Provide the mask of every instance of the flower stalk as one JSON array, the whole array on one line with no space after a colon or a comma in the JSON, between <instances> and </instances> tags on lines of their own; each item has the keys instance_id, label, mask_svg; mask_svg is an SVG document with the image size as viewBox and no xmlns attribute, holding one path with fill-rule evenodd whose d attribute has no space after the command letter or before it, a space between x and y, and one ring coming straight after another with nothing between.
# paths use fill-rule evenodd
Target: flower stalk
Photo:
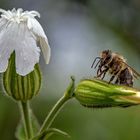
<instances>
[{"instance_id":1,"label":"flower stalk","mask_svg":"<svg viewBox=\"0 0 140 140\"><path fill-rule=\"evenodd\" d=\"M42 126L41 127L40 131L39 132L40 134L49 129L49 128L56 117L57 115L60 111L66 102L68 102L68 100L69 100L73 97L74 89L74 81L75 81L73 77L71 77L71 82L69 86L64 94L57 102L51 110L49 114L47 116Z\"/></svg>"},{"instance_id":2,"label":"flower stalk","mask_svg":"<svg viewBox=\"0 0 140 140\"><path fill-rule=\"evenodd\" d=\"M24 102L20 101L19 102L19 106L21 114L22 119L24 127L24 128L26 139L27 140L31 139L33 136L33 131L31 119L30 113L31 115L30 110L30 108L29 101Z\"/></svg>"},{"instance_id":3,"label":"flower stalk","mask_svg":"<svg viewBox=\"0 0 140 140\"><path fill-rule=\"evenodd\" d=\"M70 98L68 98L64 95L65 96L62 96L54 106L48 115L42 126L40 130L40 132L42 132L48 129L54 120L61 109L64 105Z\"/></svg>"}]
</instances>

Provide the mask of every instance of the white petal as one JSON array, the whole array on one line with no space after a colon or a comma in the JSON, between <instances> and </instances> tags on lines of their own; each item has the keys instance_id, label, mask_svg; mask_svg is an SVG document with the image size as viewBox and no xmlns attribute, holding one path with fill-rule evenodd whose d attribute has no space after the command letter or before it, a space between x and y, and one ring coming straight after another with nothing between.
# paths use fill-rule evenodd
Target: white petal
<instances>
[{"instance_id":1,"label":"white petal","mask_svg":"<svg viewBox=\"0 0 140 140\"><path fill-rule=\"evenodd\" d=\"M2 62L0 58L0 73L1 73L5 72L8 66L8 59L6 58L4 58Z\"/></svg>"},{"instance_id":2,"label":"white petal","mask_svg":"<svg viewBox=\"0 0 140 140\"><path fill-rule=\"evenodd\" d=\"M18 8L17 11L17 15L20 15L23 11L23 9L22 8Z\"/></svg>"},{"instance_id":3,"label":"white petal","mask_svg":"<svg viewBox=\"0 0 140 140\"><path fill-rule=\"evenodd\" d=\"M32 28L28 27L29 29L32 29L33 33L37 35L45 38L46 37L47 38L43 29L39 22L34 18L28 18L27 25L28 26L28 25L32 25Z\"/></svg>"},{"instance_id":4,"label":"white petal","mask_svg":"<svg viewBox=\"0 0 140 140\"><path fill-rule=\"evenodd\" d=\"M0 33L0 72L4 72L6 69L8 65L8 60L11 54L14 50L14 41L17 29L17 25L16 27L15 24L10 24L9 23L8 28L4 27L3 28Z\"/></svg>"},{"instance_id":5,"label":"white petal","mask_svg":"<svg viewBox=\"0 0 140 140\"><path fill-rule=\"evenodd\" d=\"M0 18L0 33L2 31L5 26L6 28L7 20L3 18Z\"/></svg>"},{"instance_id":6,"label":"white petal","mask_svg":"<svg viewBox=\"0 0 140 140\"><path fill-rule=\"evenodd\" d=\"M17 12L16 11L16 8L14 8L10 11L13 13Z\"/></svg>"},{"instance_id":7,"label":"white petal","mask_svg":"<svg viewBox=\"0 0 140 140\"><path fill-rule=\"evenodd\" d=\"M43 53L43 54L46 64L48 64L50 60L51 50L49 45L48 40L43 29L40 24L36 19L32 18L28 18L28 20L27 25L30 30L32 30L32 31L35 35L37 38L37 40L40 46Z\"/></svg>"},{"instance_id":8,"label":"white petal","mask_svg":"<svg viewBox=\"0 0 140 140\"><path fill-rule=\"evenodd\" d=\"M5 10L0 8L0 12L8 17L10 17L9 13Z\"/></svg>"},{"instance_id":9,"label":"white petal","mask_svg":"<svg viewBox=\"0 0 140 140\"><path fill-rule=\"evenodd\" d=\"M34 65L39 62L40 51L41 50L37 47L36 42L31 33L27 30L26 31L23 39L21 34L21 38L17 47L15 48L16 56L16 69L17 73L23 76L27 75L29 73L34 70Z\"/></svg>"},{"instance_id":10,"label":"white petal","mask_svg":"<svg viewBox=\"0 0 140 140\"><path fill-rule=\"evenodd\" d=\"M29 11L29 14L33 15L34 18L36 16L40 18L40 13L36 11Z\"/></svg>"},{"instance_id":11,"label":"white petal","mask_svg":"<svg viewBox=\"0 0 140 140\"><path fill-rule=\"evenodd\" d=\"M32 30L33 26L31 21L30 23L30 17L27 21L27 26L29 30Z\"/></svg>"},{"instance_id":12,"label":"white petal","mask_svg":"<svg viewBox=\"0 0 140 140\"><path fill-rule=\"evenodd\" d=\"M49 64L50 59L51 55L51 50L49 45L48 42L47 38L45 38L39 37L39 41L42 52L45 60L46 64Z\"/></svg>"}]
</instances>

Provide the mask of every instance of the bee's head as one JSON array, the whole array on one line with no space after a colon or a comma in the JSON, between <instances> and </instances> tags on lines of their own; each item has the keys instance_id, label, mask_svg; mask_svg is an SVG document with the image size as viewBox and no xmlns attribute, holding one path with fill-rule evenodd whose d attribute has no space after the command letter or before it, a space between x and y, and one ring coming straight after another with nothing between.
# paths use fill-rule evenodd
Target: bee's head
<instances>
[{"instance_id":1,"label":"bee's head","mask_svg":"<svg viewBox=\"0 0 140 140\"><path fill-rule=\"evenodd\" d=\"M105 50L100 53L102 54L100 54L102 59L106 59L107 57L111 55L112 51L111 53L111 50Z\"/></svg>"},{"instance_id":2,"label":"bee's head","mask_svg":"<svg viewBox=\"0 0 140 140\"><path fill-rule=\"evenodd\" d=\"M112 54L111 50L105 50L103 51L102 51L100 55L102 60L102 64L103 62L106 63L107 63L111 60L112 56L111 58Z\"/></svg>"},{"instance_id":3,"label":"bee's head","mask_svg":"<svg viewBox=\"0 0 140 140\"><path fill-rule=\"evenodd\" d=\"M99 64L100 64L100 68L101 67L106 64L109 63L112 58L112 54L111 50L105 50L101 52L100 57L96 57L93 62L91 68L93 67L97 59L99 59L95 67L94 67L95 69L98 65Z\"/></svg>"}]
</instances>

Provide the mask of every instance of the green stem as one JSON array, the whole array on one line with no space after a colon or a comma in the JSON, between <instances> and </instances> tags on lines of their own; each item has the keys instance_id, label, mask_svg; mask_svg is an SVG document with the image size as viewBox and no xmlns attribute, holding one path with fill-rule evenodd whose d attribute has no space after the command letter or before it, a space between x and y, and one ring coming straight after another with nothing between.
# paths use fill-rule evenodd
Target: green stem
<instances>
[{"instance_id":1,"label":"green stem","mask_svg":"<svg viewBox=\"0 0 140 140\"><path fill-rule=\"evenodd\" d=\"M26 138L28 140L33 137L33 132L31 120L30 111L29 101L24 102L20 101L19 100L19 105L21 113L23 123L25 132Z\"/></svg>"},{"instance_id":2,"label":"green stem","mask_svg":"<svg viewBox=\"0 0 140 140\"><path fill-rule=\"evenodd\" d=\"M63 96L62 96L54 106L46 118L39 132L40 133L41 133L48 129L54 120L61 109L66 102L70 99L72 99L65 95Z\"/></svg>"},{"instance_id":3,"label":"green stem","mask_svg":"<svg viewBox=\"0 0 140 140\"><path fill-rule=\"evenodd\" d=\"M74 97L75 84L75 80L74 77L71 77L71 81L65 93L64 94L57 102L53 107L50 112L47 116L40 129L38 133L39 134L35 136L32 140L39 140L40 136L46 131L47 132L49 128L59 112L62 108L63 106L66 102Z\"/></svg>"}]
</instances>

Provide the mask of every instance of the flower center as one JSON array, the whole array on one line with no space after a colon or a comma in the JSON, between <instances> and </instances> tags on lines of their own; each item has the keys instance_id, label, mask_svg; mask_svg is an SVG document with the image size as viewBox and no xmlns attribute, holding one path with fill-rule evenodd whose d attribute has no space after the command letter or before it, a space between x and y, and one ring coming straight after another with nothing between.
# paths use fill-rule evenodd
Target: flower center
<instances>
[{"instance_id":1,"label":"flower center","mask_svg":"<svg viewBox=\"0 0 140 140\"><path fill-rule=\"evenodd\" d=\"M19 15L14 15L10 18L9 19L10 21L15 22L19 24L20 22L27 21L27 17L26 17Z\"/></svg>"},{"instance_id":2,"label":"flower center","mask_svg":"<svg viewBox=\"0 0 140 140\"><path fill-rule=\"evenodd\" d=\"M14 7L10 12L10 10L6 11L7 10L0 9L1 14L2 12L1 17L2 17L8 20L9 21L15 22L19 24L21 22L25 22L29 19L27 18L34 18L36 16L40 17L40 14L36 11L24 11L23 13L23 9L20 8L16 10Z\"/></svg>"}]
</instances>

